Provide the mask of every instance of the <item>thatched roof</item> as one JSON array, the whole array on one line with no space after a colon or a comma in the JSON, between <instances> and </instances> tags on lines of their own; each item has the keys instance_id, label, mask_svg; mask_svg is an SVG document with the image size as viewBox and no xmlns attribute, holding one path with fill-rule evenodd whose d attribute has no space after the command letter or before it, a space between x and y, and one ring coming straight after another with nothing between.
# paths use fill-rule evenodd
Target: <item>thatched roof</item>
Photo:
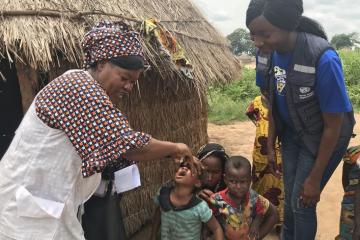
<instances>
[{"instance_id":1,"label":"thatched roof","mask_svg":"<svg viewBox=\"0 0 360 240\"><path fill-rule=\"evenodd\" d=\"M194 68L195 85L200 88L214 81L226 81L232 79L239 69L239 64L234 58L228 48L226 40L209 24L189 0L76 0L3 0L0 9L1 20L0 25L0 51L6 57L14 56L34 68L42 70L49 70L54 66L59 65L59 55L70 62L80 64L81 51L79 44L84 33L88 28L101 19L117 19L121 16L133 23L149 18L157 18L169 30L173 32L184 49ZM147 47L148 56L154 65L156 61L156 54ZM160 69L161 72L166 72L166 69Z\"/></svg>"}]
</instances>

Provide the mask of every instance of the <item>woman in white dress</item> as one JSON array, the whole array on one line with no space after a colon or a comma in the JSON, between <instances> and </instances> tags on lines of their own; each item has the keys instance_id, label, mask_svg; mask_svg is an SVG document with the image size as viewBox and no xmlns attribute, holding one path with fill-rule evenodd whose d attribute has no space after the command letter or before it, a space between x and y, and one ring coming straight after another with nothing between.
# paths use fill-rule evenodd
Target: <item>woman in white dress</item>
<instances>
[{"instance_id":1,"label":"woman in white dress","mask_svg":"<svg viewBox=\"0 0 360 240\"><path fill-rule=\"evenodd\" d=\"M123 22L101 22L85 35L82 45L84 52L84 69L70 70L52 81L37 95L22 121L10 146L0 163L0 239L34 239L38 240L61 239L85 239L81 225L77 217L78 208L94 193L100 181L102 171L108 166L118 169L125 167L136 161L152 160L167 156L179 160L183 158L191 159L191 151L185 144L160 141L145 133L134 131L129 125L127 118L112 103L123 95L129 93L145 67L146 61L136 32L131 30Z\"/></svg>"}]
</instances>

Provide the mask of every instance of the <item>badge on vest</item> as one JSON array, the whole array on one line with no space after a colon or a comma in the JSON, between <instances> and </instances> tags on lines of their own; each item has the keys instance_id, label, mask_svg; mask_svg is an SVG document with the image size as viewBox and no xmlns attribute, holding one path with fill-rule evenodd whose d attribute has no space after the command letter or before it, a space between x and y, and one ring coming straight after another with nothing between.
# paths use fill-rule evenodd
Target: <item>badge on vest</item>
<instances>
[{"instance_id":1,"label":"badge on vest","mask_svg":"<svg viewBox=\"0 0 360 240\"><path fill-rule=\"evenodd\" d=\"M299 90L299 99L302 100L312 97L314 95L314 91L309 87L300 87Z\"/></svg>"}]
</instances>

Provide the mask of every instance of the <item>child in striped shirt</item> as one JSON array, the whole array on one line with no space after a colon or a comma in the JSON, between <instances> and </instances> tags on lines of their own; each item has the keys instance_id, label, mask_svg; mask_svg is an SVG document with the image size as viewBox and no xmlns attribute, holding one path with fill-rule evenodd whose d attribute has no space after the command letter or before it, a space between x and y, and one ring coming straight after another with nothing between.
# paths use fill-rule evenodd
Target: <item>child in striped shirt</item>
<instances>
[{"instance_id":1,"label":"child in striped shirt","mask_svg":"<svg viewBox=\"0 0 360 240\"><path fill-rule=\"evenodd\" d=\"M214 233L214 240L223 240L223 233L220 226L206 202L197 197L196 193L196 189L200 188L201 184L200 180L201 174L201 163L196 159L191 162L183 162L175 175L175 185L170 187L165 186L161 188L155 198L155 202L158 206L155 212L151 237L152 240L156 239L157 233L160 226L161 238L163 240L174 240L178 239L187 240L200 240L201 238L202 223L206 223L207 227Z\"/></svg>"}]
</instances>

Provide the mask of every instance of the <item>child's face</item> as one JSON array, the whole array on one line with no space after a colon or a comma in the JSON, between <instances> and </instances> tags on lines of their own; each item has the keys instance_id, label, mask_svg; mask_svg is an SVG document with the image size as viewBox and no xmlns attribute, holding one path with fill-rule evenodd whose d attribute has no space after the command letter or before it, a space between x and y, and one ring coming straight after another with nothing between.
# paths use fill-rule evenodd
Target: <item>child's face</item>
<instances>
[{"instance_id":1,"label":"child's face","mask_svg":"<svg viewBox=\"0 0 360 240\"><path fill-rule=\"evenodd\" d=\"M190 170L195 168L190 166L191 163L187 162L184 162L180 164L180 168L177 171L175 175L175 182L178 184L194 187L195 186L200 186L200 181L197 174L192 172L192 171Z\"/></svg>"},{"instance_id":2,"label":"child's face","mask_svg":"<svg viewBox=\"0 0 360 240\"><path fill-rule=\"evenodd\" d=\"M232 167L229 167L226 171L226 172L224 176L224 180L227 186L230 193L239 200L244 198L249 190L249 189L251 185L251 176L249 171L245 168L241 168L237 169Z\"/></svg>"},{"instance_id":3,"label":"child's face","mask_svg":"<svg viewBox=\"0 0 360 240\"><path fill-rule=\"evenodd\" d=\"M221 180L222 174L222 170L221 159L213 155L210 155L202 160L202 164L204 165L205 169L204 176L201 181L202 181L202 184L205 188L208 187L212 188L216 186Z\"/></svg>"}]
</instances>

